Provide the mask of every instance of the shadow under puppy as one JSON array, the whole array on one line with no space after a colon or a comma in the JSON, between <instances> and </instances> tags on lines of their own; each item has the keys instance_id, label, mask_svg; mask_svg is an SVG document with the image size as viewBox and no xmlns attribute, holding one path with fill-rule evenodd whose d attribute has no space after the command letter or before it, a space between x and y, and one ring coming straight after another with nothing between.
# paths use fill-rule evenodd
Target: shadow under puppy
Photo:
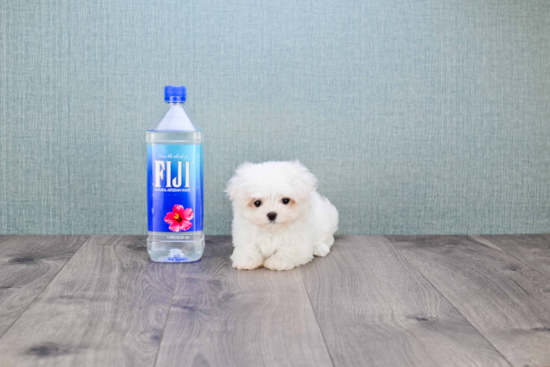
<instances>
[{"instance_id":1,"label":"shadow under puppy","mask_svg":"<svg viewBox=\"0 0 550 367\"><path fill-rule=\"evenodd\" d=\"M317 179L309 170L297 161L289 162L276 162L272 161L258 164L245 163L238 167L234 176L230 179L226 191L232 202L233 212L232 232L234 249L231 259L236 269L254 269L262 266L274 270L287 270L310 262L314 256L327 256L334 241L333 233L338 229L338 211L328 200L317 192Z\"/></svg>"}]
</instances>

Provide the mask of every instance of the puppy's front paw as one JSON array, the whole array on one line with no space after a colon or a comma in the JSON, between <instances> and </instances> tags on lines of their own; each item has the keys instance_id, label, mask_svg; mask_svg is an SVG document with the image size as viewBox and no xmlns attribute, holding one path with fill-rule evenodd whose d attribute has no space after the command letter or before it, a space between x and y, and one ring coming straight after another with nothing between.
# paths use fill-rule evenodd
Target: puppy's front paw
<instances>
[{"instance_id":1,"label":"puppy's front paw","mask_svg":"<svg viewBox=\"0 0 550 367\"><path fill-rule=\"evenodd\" d=\"M276 270L280 271L284 270L288 270L292 269L296 266L295 262L290 259L283 256L279 256L276 254L269 258L265 261L264 266L265 267L271 270Z\"/></svg>"},{"instance_id":2,"label":"puppy's front paw","mask_svg":"<svg viewBox=\"0 0 550 367\"><path fill-rule=\"evenodd\" d=\"M314 248L313 253L314 255L320 257L325 257L330 251L330 249L328 245L324 243L320 243Z\"/></svg>"},{"instance_id":3,"label":"puppy's front paw","mask_svg":"<svg viewBox=\"0 0 550 367\"><path fill-rule=\"evenodd\" d=\"M263 257L258 253L246 253L232 256L232 262L233 260L232 266L237 269L242 270L252 270L261 267L263 264Z\"/></svg>"}]
</instances>

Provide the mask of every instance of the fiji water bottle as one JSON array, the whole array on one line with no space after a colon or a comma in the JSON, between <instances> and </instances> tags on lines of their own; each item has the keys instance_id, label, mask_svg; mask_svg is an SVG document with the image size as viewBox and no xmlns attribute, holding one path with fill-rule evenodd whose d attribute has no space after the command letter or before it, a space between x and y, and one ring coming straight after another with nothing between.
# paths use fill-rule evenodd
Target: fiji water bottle
<instances>
[{"instance_id":1,"label":"fiji water bottle","mask_svg":"<svg viewBox=\"0 0 550 367\"><path fill-rule=\"evenodd\" d=\"M148 190L148 232L147 247L151 260L159 262L190 262L199 260L203 253L205 242L203 231L203 168L202 131L189 117L183 107L186 97L186 88L182 86L165 86L166 111L161 119L147 130Z\"/></svg>"}]
</instances>

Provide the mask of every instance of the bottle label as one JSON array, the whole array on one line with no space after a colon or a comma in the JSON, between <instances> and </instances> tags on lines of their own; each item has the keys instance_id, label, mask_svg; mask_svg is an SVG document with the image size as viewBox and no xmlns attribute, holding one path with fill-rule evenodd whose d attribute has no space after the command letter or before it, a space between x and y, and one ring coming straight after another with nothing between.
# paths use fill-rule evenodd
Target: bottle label
<instances>
[{"instance_id":1,"label":"bottle label","mask_svg":"<svg viewBox=\"0 0 550 367\"><path fill-rule=\"evenodd\" d=\"M203 231L203 198L202 145L184 144L152 144L147 146L148 162L148 232L182 233L187 232Z\"/></svg>"}]
</instances>

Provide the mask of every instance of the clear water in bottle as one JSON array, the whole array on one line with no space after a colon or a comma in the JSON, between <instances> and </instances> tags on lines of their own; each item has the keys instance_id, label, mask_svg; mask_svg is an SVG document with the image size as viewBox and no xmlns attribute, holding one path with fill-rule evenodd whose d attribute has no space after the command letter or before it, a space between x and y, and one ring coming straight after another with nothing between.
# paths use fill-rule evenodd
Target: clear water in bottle
<instances>
[{"instance_id":1,"label":"clear water in bottle","mask_svg":"<svg viewBox=\"0 0 550 367\"><path fill-rule=\"evenodd\" d=\"M151 260L159 262L191 262L199 260L203 254L205 242L203 231L203 171L202 130L191 120L183 107L186 97L186 89L182 86L165 86L165 99L167 109L162 118L147 130L148 190L148 230L147 247Z\"/></svg>"}]
</instances>

